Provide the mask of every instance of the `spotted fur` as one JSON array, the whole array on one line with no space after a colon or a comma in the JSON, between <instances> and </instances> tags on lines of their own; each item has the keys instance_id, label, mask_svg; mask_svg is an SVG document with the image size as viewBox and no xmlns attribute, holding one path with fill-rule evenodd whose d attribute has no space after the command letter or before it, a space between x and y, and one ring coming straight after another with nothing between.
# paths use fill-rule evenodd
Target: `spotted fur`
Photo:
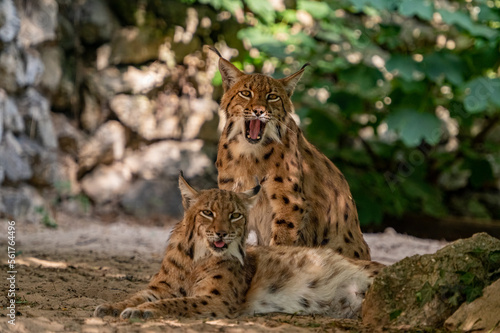
<instances>
[{"instance_id":1,"label":"spotted fur","mask_svg":"<svg viewBox=\"0 0 500 333\"><path fill-rule=\"evenodd\" d=\"M238 314L243 303L250 281L246 274L244 243L247 236L247 208L252 204L260 186L246 193L236 193L214 189L197 192L180 175L179 180L185 212L183 220L174 227L159 272L153 276L148 288L121 302L104 304L97 307L93 315L101 317L106 315L119 316L125 319L132 317L146 318L159 316L204 317L232 317Z\"/></svg>"},{"instance_id":2,"label":"spotted fur","mask_svg":"<svg viewBox=\"0 0 500 333\"><path fill-rule=\"evenodd\" d=\"M290 98L296 85L304 71L304 67L294 74L279 80L262 74L244 74L224 58L220 57L219 66L225 92L221 101L221 113L225 120L225 126L219 142L216 166L218 170L218 183L220 188L239 192L252 187L255 183L255 175L260 180L264 194L250 212L249 221L250 229L256 231L259 245L289 245L330 248L347 257L370 260L369 248L362 236L356 206L345 178L336 166L310 143L306 139L300 128L293 119L294 109Z\"/></svg>"},{"instance_id":3,"label":"spotted fur","mask_svg":"<svg viewBox=\"0 0 500 333\"><path fill-rule=\"evenodd\" d=\"M238 193L215 189L196 192L181 176L179 180L185 211L184 219L174 227L160 270L152 279L148 287L122 302L99 305L94 312L94 316L119 315L123 318L146 318L162 316L179 317L232 317L244 314L276 312L309 314L316 313L339 318L352 318L358 316L365 291L383 265L373 262L359 260L355 261L339 255L330 249L322 248L317 249L285 246L244 248L247 235L248 210L258 199L259 186L245 193Z\"/></svg>"}]
</instances>

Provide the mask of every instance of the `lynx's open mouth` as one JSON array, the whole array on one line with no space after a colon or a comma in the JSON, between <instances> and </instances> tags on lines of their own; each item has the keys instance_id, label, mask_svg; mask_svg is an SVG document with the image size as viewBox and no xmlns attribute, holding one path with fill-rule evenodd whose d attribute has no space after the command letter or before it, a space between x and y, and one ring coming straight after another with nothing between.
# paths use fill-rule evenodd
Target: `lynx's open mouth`
<instances>
[{"instance_id":1,"label":"lynx's open mouth","mask_svg":"<svg viewBox=\"0 0 500 333\"><path fill-rule=\"evenodd\" d=\"M212 248L217 251L222 251L226 249L227 249L228 246L229 245L222 240L218 240L220 241L215 241L212 243L211 244Z\"/></svg>"},{"instance_id":2,"label":"lynx's open mouth","mask_svg":"<svg viewBox=\"0 0 500 333\"><path fill-rule=\"evenodd\" d=\"M257 143L261 140L264 129L266 125L266 123L261 121L258 119L252 119L254 120L245 121L245 126L246 132L245 136L247 140L251 143Z\"/></svg>"}]
</instances>

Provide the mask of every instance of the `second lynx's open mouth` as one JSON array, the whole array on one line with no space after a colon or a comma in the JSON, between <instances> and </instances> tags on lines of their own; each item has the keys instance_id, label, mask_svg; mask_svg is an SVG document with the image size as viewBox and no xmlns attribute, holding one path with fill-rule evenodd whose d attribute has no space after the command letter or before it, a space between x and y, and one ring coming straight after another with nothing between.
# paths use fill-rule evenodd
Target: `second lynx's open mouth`
<instances>
[{"instance_id":1,"label":"second lynx's open mouth","mask_svg":"<svg viewBox=\"0 0 500 333\"><path fill-rule=\"evenodd\" d=\"M217 251L221 251L225 249L227 249L228 245L222 240L218 241L216 241L212 243L212 247Z\"/></svg>"}]
</instances>

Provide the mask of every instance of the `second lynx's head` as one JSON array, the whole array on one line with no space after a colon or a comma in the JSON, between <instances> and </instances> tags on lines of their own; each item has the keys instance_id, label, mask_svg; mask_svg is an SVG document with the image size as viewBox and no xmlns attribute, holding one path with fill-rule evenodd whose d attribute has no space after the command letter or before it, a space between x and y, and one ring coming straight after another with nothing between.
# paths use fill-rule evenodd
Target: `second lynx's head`
<instances>
[{"instance_id":1,"label":"second lynx's head","mask_svg":"<svg viewBox=\"0 0 500 333\"><path fill-rule=\"evenodd\" d=\"M235 256L243 263L244 254L242 250L248 234L247 224L248 222L248 211L252 206L257 198L260 187L260 185L244 193L237 193L216 189L204 190L198 191L191 187L181 175L179 178L179 185L182 197L185 214L184 222L193 224L194 235L188 235L188 237L198 237L202 239L202 243L215 255L221 256L226 254Z\"/></svg>"}]
</instances>

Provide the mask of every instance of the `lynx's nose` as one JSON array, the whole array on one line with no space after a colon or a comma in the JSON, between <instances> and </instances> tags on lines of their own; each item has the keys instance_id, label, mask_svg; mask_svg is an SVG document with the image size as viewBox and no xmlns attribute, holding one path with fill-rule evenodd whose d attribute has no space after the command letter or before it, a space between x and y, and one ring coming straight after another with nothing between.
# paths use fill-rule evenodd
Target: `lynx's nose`
<instances>
[{"instance_id":1,"label":"lynx's nose","mask_svg":"<svg viewBox=\"0 0 500 333\"><path fill-rule=\"evenodd\" d=\"M215 232L218 237L220 238L225 237L227 236L227 232L225 231L217 231Z\"/></svg>"},{"instance_id":2,"label":"lynx's nose","mask_svg":"<svg viewBox=\"0 0 500 333\"><path fill-rule=\"evenodd\" d=\"M264 106L254 106L253 109L254 114L258 117L259 116L263 114L266 110Z\"/></svg>"}]
</instances>

